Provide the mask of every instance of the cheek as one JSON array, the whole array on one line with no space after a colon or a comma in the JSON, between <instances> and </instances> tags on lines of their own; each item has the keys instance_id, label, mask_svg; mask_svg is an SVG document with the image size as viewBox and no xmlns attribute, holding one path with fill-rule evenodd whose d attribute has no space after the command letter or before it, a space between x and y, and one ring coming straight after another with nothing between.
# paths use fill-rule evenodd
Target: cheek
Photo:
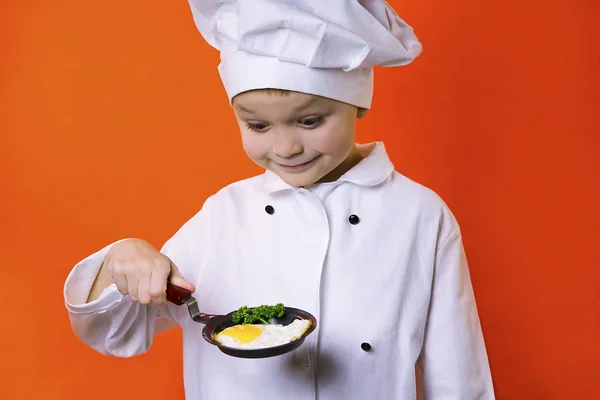
<instances>
[{"instance_id":1,"label":"cheek","mask_svg":"<svg viewBox=\"0 0 600 400\"><path fill-rule=\"evenodd\" d=\"M322 131L315 135L314 138L313 148L321 153L329 154L342 153L351 148L354 142L354 136L352 127L341 125L323 127Z\"/></svg>"},{"instance_id":2,"label":"cheek","mask_svg":"<svg viewBox=\"0 0 600 400\"><path fill-rule=\"evenodd\" d=\"M252 132L242 132L242 145L246 153L250 158L255 159L259 159L265 156L269 152L269 148L265 135L257 135Z\"/></svg>"}]
</instances>

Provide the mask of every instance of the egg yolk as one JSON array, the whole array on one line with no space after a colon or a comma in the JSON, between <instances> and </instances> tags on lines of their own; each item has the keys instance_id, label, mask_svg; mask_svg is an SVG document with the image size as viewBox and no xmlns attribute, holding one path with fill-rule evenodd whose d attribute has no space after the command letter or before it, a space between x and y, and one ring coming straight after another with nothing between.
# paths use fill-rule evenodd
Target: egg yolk
<instances>
[{"instance_id":1,"label":"egg yolk","mask_svg":"<svg viewBox=\"0 0 600 400\"><path fill-rule=\"evenodd\" d=\"M229 327L222 331L217 336L225 335L238 340L242 343L248 343L252 341L262 333L261 329L255 326L251 325L234 325L236 326Z\"/></svg>"}]
</instances>

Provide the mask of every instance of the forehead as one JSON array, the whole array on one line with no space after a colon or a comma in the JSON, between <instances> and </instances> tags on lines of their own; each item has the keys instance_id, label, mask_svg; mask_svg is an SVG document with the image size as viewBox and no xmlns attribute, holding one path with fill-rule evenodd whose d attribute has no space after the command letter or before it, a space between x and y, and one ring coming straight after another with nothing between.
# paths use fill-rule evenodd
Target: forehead
<instances>
[{"instance_id":1,"label":"forehead","mask_svg":"<svg viewBox=\"0 0 600 400\"><path fill-rule=\"evenodd\" d=\"M238 111L247 113L256 112L272 111L277 110L278 112L287 111L292 112L297 111L301 111L314 106L335 105L335 101L319 96L297 92L277 92L257 90L243 93L235 97L233 101L234 108Z\"/></svg>"}]
</instances>

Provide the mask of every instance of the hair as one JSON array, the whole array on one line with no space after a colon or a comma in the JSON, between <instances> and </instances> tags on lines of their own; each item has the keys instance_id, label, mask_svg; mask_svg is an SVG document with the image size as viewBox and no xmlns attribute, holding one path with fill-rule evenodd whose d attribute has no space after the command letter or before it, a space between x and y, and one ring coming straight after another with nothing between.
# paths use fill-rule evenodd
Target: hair
<instances>
[{"instance_id":1,"label":"hair","mask_svg":"<svg viewBox=\"0 0 600 400\"><path fill-rule=\"evenodd\" d=\"M258 89L256 90L264 93L268 95L288 96L291 92L290 90L280 89L270 88L267 88L263 89Z\"/></svg>"}]
</instances>

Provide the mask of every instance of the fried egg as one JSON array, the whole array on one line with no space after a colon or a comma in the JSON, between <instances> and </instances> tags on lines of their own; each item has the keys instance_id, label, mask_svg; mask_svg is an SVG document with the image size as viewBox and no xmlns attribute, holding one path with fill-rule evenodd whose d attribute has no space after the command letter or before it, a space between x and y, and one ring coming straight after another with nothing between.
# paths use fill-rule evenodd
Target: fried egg
<instances>
[{"instance_id":1,"label":"fried egg","mask_svg":"<svg viewBox=\"0 0 600 400\"><path fill-rule=\"evenodd\" d=\"M276 324L271 325L265 324L245 324L235 325L227 328L212 337L220 344L228 347L242 349L255 349L272 347L292 342L301 338L311 326L311 320L297 319L287 326Z\"/></svg>"}]
</instances>

